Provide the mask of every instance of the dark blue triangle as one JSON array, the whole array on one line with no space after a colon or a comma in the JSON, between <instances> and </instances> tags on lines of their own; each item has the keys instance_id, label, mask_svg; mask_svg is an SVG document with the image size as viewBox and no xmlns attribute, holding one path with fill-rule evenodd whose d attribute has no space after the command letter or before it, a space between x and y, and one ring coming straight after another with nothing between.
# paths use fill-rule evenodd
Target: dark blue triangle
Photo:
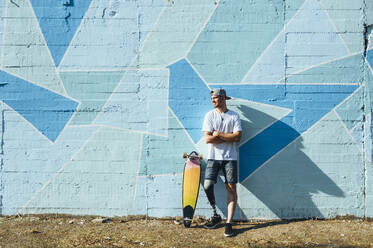
<instances>
[{"instance_id":1,"label":"dark blue triangle","mask_svg":"<svg viewBox=\"0 0 373 248\"><path fill-rule=\"evenodd\" d=\"M0 100L1 100L22 116L28 121L44 135L49 139L54 142L61 132L74 113L78 105L78 103L61 95L52 92L9 74L0 70Z\"/></svg>"},{"instance_id":2,"label":"dark blue triangle","mask_svg":"<svg viewBox=\"0 0 373 248\"><path fill-rule=\"evenodd\" d=\"M202 137L202 132L201 130L203 121L203 117L212 107L210 99L210 93L209 89L186 60L183 59L169 66L170 71L169 88L169 106L178 118L195 143L197 143Z\"/></svg>"},{"instance_id":3,"label":"dark blue triangle","mask_svg":"<svg viewBox=\"0 0 373 248\"><path fill-rule=\"evenodd\" d=\"M81 22L92 0L47 0L30 0L42 31L55 63L58 66L75 33Z\"/></svg>"}]
</instances>

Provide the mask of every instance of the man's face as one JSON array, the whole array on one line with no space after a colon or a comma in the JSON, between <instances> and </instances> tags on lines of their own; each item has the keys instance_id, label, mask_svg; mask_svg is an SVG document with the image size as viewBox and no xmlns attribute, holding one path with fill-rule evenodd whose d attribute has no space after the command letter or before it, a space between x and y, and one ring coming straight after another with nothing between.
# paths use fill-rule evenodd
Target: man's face
<instances>
[{"instance_id":1,"label":"man's face","mask_svg":"<svg viewBox=\"0 0 373 248\"><path fill-rule=\"evenodd\" d=\"M220 96L211 95L211 100L214 107L214 108L221 107L224 101L224 97Z\"/></svg>"}]
</instances>

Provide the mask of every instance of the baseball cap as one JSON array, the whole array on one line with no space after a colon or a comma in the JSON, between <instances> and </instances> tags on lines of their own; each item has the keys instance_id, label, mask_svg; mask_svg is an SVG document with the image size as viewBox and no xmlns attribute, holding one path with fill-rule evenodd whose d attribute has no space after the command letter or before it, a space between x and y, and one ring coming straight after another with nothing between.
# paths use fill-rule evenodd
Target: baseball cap
<instances>
[{"instance_id":1,"label":"baseball cap","mask_svg":"<svg viewBox=\"0 0 373 248\"><path fill-rule=\"evenodd\" d=\"M226 95L226 91L224 89L220 88L217 88L212 90L211 91L210 93L215 96L225 96L226 100L228 100L232 98Z\"/></svg>"}]
</instances>

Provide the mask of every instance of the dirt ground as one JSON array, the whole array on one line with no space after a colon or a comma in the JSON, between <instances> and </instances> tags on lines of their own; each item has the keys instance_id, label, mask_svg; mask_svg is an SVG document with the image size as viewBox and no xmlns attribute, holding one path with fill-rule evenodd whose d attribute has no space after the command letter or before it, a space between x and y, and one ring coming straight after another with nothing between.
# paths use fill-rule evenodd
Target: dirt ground
<instances>
[{"instance_id":1,"label":"dirt ground","mask_svg":"<svg viewBox=\"0 0 373 248\"><path fill-rule=\"evenodd\" d=\"M29 215L25 216L0 216L0 247L129 247L373 247L373 221L346 217L329 220L302 220L286 221L282 220L268 221L236 222L234 226L237 235L230 238L223 237L224 228L222 223L217 229L207 230L202 227L205 221L202 217L196 217L193 222L191 228L184 228L179 218L170 219L153 219L142 216L117 217L108 219L95 216L42 215Z\"/></svg>"}]
</instances>

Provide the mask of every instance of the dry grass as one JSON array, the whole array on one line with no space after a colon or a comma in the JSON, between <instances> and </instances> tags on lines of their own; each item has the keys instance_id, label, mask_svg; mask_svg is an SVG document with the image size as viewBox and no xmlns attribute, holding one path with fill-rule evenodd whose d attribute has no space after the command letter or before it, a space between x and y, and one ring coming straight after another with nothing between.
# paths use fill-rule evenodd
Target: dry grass
<instances>
[{"instance_id":1,"label":"dry grass","mask_svg":"<svg viewBox=\"0 0 373 248\"><path fill-rule=\"evenodd\" d=\"M229 239L223 236L224 229L222 224L215 230L207 230L203 228L204 218L195 218L191 228L187 229L176 219L152 219L141 216L117 217L111 219L105 223L91 221L98 218L94 216L44 215L29 215L25 216L0 216L0 247L373 247L373 222L354 218L339 218L331 220L265 221L235 223L234 228L238 235Z\"/></svg>"}]
</instances>

